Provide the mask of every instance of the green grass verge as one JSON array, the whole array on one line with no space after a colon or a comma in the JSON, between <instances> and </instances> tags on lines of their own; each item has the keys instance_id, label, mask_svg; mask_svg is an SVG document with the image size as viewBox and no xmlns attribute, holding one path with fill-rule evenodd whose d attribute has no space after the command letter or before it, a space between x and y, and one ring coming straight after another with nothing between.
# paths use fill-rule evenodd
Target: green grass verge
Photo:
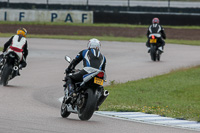
<instances>
[{"instance_id":1,"label":"green grass verge","mask_svg":"<svg viewBox=\"0 0 200 133\"><path fill-rule=\"evenodd\" d=\"M105 87L110 93L110 94L104 103L99 110L114 111L132 111L148 113L153 114L158 114L162 116L199 121L200 121L200 65L199 67L184 69L180 70L171 72L171 73L151 78L142 79L137 81L130 81L126 83L116 83L113 81L110 82L111 85Z\"/></svg>"},{"instance_id":2,"label":"green grass verge","mask_svg":"<svg viewBox=\"0 0 200 133\"><path fill-rule=\"evenodd\" d=\"M144 37L133 38L125 37L121 37L105 36L75 36L59 35L36 35L30 34L26 37L31 38L41 38L56 39L60 39L77 40L88 40L92 38L97 38L102 41L112 41L129 42L140 42L145 43L147 39L146 39L145 35ZM178 44L193 45L200 46L200 40L178 40L172 39L168 39L167 38L166 43ZM0 33L0 37L9 37L13 35L14 34L8 33Z\"/></svg>"}]
</instances>

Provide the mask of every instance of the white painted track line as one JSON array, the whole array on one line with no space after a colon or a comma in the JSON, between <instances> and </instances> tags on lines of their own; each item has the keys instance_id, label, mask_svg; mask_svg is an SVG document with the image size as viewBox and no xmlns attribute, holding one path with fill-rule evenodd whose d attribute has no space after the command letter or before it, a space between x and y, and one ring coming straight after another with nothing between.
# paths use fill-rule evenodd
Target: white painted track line
<instances>
[{"instance_id":1,"label":"white painted track line","mask_svg":"<svg viewBox=\"0 0 200 133\"><path fill-rule=\"evenodd\" d=\"M101 115L116 118L124 119L127 120L140 122L149 124L153 124L165 126L181 128L193 130L200 131L200 123L199 123L195 121L181 120L173 118L165 117L153 114L147 114L139 112L118 112L102 111L98 111L94 114Z\"/></svg>"},{"instance_id":2,"label":"white painted track line","mask_svg":"<svg viewBox=\"0 0 200 133\"><path fill-rule=\"evenodd\" d=\"M160 125L165 126L181 128L193 130L200 131L200 123L199 123L195 121L181 120L173 118L165 117L158 115L153 114L149 114L138 112L119 112L101 111L96 111L95 114L97 115L101 115L110 117L115 118L120 118L132 121L142 122L144 123ZM63 97L62 97L58 99L61 103L62 101Z\"/></svg>"}]
</instances>

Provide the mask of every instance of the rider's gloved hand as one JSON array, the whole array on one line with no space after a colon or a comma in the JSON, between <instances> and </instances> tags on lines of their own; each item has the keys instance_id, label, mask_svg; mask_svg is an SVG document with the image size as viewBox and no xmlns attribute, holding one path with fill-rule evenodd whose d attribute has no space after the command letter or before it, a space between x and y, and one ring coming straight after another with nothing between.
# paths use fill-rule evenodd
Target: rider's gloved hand
<instances>
[{"instance_id":1,"label":"rider's gloved hand","mask_svg":"<svg viewBox=\"0 0 200 133\"><path fill-rule=\"evenodd\" d=\"M66 75L67 74L68 74L72 72L72 69L68 68L65 70Z\"/></svg>"}]
</instances>

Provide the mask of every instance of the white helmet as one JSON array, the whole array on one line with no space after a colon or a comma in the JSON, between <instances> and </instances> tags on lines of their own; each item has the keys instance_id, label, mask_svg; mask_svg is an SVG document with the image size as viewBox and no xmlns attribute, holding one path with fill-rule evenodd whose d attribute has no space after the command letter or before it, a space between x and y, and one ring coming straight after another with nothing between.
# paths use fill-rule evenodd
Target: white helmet
<instances>
[{"instance_id":1,"label":"white helmet","mask_svg":"<svg viewBox=\"0 0 200 133\"><path fill-rule=\"evenodd\" d=\"M88 49L92 48L99 49L100 49L101 45L100 41L98 39L92 38L94 39L90 39L88 43Z\"/></svg>"}]
</instances>

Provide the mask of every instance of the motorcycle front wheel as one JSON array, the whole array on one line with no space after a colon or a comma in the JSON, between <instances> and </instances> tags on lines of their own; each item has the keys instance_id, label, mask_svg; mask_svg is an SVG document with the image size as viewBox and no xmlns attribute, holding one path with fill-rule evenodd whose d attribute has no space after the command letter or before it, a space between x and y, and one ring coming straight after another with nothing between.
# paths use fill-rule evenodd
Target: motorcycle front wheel
<instances>
[{"instance_id":1,"label":"motorcycle front wheel","mask_svg":"<svg viewBox=\"0 0 200 133\"><path fill-rule=\"evenodd\" d=\"M68 112L66 104L64 103L64 99L63 99L61 107L61 116L64 118L68 117L68 116L72 113Z\"/></svg>"}]
</instances>

